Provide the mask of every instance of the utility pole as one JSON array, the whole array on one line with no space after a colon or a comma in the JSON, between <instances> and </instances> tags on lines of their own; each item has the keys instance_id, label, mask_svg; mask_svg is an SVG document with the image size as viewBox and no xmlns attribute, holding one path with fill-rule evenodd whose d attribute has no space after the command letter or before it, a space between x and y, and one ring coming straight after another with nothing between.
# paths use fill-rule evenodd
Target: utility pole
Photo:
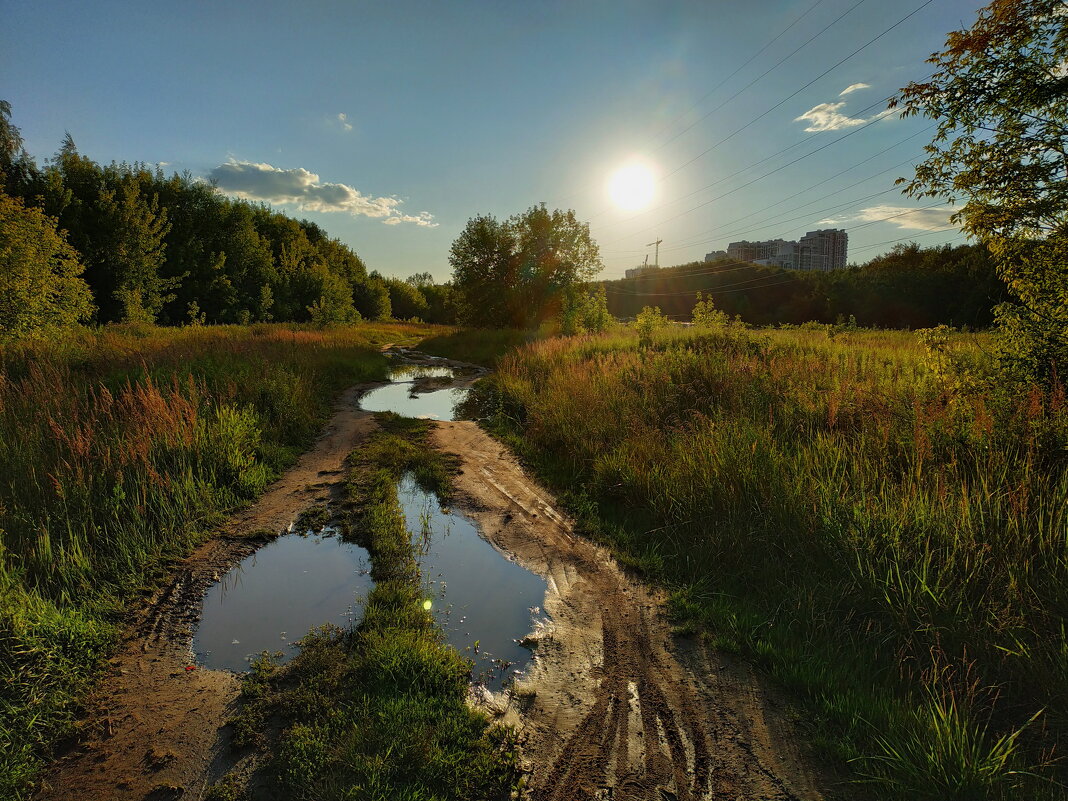
<instances>
[{"instance_id":1,"label":"utility pole","mask_svg":"<svg viewBox=\"0 0 1068 801\"><path fill-rule=\"evenodd\" d=\"M659 266L658 251L659 253L659 244L661 244L663 240L659 238L653 243L648 243L647 246L655 246L655 267L658 268Z\"/></svg>"}]
</instances>

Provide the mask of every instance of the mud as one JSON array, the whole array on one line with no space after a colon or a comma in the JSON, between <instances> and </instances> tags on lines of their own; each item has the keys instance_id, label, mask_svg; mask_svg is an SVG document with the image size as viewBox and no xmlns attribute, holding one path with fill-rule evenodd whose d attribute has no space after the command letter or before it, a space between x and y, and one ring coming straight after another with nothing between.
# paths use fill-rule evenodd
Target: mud
<instances>
[{"instance_id":1,"label":"mud","mask_svg":"<svg viewBox=\"0 0 1068 801\"><path fill-rule=\"evenodd\" d=\"M433 437L437 446L460 457L462 473L457 480L457 506L480 525L483 535L525 567L548 579L545 609L551 620L530 638L537 651L533 664L510 694L489 700L487 706L517 728L531 796L536 801L603 799L653 801L712 799L787 801L819 801L826 796L796 747L797 739L774 694L746 667L685 640L676 640L661 612L664 599L626 575L608 553L574 534L569 521L554 507L549 494L530 479L510 453L471 422L439 422Z\"/></svg>"}]
</instances>

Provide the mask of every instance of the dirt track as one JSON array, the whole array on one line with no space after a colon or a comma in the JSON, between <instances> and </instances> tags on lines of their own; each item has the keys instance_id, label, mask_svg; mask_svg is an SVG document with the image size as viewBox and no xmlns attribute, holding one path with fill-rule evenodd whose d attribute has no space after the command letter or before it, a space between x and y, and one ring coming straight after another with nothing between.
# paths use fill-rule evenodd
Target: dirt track
<instances>
[{"instance_id":1,"label":"dirt track","mask_svg":"<svg viewBox=\"0 0 1068 801\"><path fill-rule=\"evenodd\" d=\"M533 798L539 801L586 799L661 801L701 799L816 801L823 798L811 773L805 769L789 725L771 696L746 667L712 654L693 643L677 645L661 612L662 600L629 578L606 552L572 533L569 522L554 508L549 495L526 476L512 455L471 422L440 423L435 433L435 445L460 457L463 472L458 478L458 507L478 522L485 537L524 566L548 579L545 607L552 621L538 633L535 662L503 714L518 729Z\"/></svg>"},{"instance_id":2,"label":"dirt track","mask_svg":"<svg viewBox=\"0 0 1068 801\"><path fill-rule=\"evenodd\" d=\"M470 422L438 423L434 444L461 457L457 503L501 551L549 581L545 609L552 621L534 635L537 656L517 692L491 704L519 733L533 801L585 799L649 800L820 801L824 798L802 761L788 722L751 670L686 641L676 641L661 614L662 599L628 577L605 551L574 535L569 524L506 449ZM224 532L177 565L171 582L154 596L137 615L91 705L83 737L45 776L39 800L197 799L234 764L225 726L240 692L233 673L185 668L191 664L191 637L204 590L227 569L259 545L246 537L257 530L283 531L302 510L329 499L343 477L343 460L375 426L371 415L357 409L362 386L344 393L322 438L256 504L229 522Z\"/></svg>"},{"instance_id":3,"label":"dirt track","mask_svg":"<svg viewBox=\"0 0 1068 801\"><path fill-rule=\"evenodd\" d=\"M315 446L252 506L229 521L221 537L208 541L174 568L174 578L139 611L91 702L82 740L46 773L38 798L42 801L67 801L76 798L98 801L200 799L206 789L234 764L224 725L233 712L240 689L239 680L232 672L185 668L192 664L191 639L205 589L230 567L260 545L241 536L265 529L275 532L285 530L302 510L329 499L343 478L343 461L375 425L370 414L357 409L361 388L348 389L339 400L329 424Z\"/></svg>"}]
</instances>

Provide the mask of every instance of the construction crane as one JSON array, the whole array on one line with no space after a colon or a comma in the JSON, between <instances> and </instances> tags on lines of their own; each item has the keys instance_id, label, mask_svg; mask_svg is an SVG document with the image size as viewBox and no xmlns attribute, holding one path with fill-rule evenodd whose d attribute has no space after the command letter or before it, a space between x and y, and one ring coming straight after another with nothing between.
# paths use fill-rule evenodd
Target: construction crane
<instances>
[{"instance_id":1,"label":"construction crane","mask_svg":"<svg viewBox=\"0 0 1068 801\"><path fill-rule=\"evenodd\" d=\"M648 243L646 247L655 246L655 256L654 265L657 269L659 266L659 261L658 257L659 247L663 240L658 238L654 243Z\"/></svg>"}]
</instances>

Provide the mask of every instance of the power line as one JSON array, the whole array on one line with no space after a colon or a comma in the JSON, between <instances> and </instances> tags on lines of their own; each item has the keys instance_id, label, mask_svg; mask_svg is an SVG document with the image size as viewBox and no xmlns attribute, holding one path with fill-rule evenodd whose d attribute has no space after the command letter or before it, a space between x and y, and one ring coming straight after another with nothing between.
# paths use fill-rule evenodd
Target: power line
<instances>
[{"instance_id":1,"label":"power line","mask_svg":"<svg viewBox=\"0 0 1068 801\"><path fill-rule=\"evenodd\" d=\"M654 151L662 148L687 132L700 122L719 110L776 69L803 49L866 1L859 0L855 4L793 51L717 106L700 117L685 128L656 147ZM820 3L818 1L785 30L742 66L746 66L762 53ZM743 68L740 67L701 99L700 103Z\"/></svg>"},{"instance_id":2,"label":"power line","mask_svg":"<svg viewBox=\"0 0 1068 801\"><path fill-rule=\"evenodd\" d=\"M926 0L922 4L895 23L859 47L798 89L762 113L694 157L668 174L665 178L669 177L698 160L707 154L746 129L765 116L783 105L798 94L806 89L838 67L850 60L865 49L891 32L920 11L931 4L935 0Z\"/></svg>"}]
</instances>

